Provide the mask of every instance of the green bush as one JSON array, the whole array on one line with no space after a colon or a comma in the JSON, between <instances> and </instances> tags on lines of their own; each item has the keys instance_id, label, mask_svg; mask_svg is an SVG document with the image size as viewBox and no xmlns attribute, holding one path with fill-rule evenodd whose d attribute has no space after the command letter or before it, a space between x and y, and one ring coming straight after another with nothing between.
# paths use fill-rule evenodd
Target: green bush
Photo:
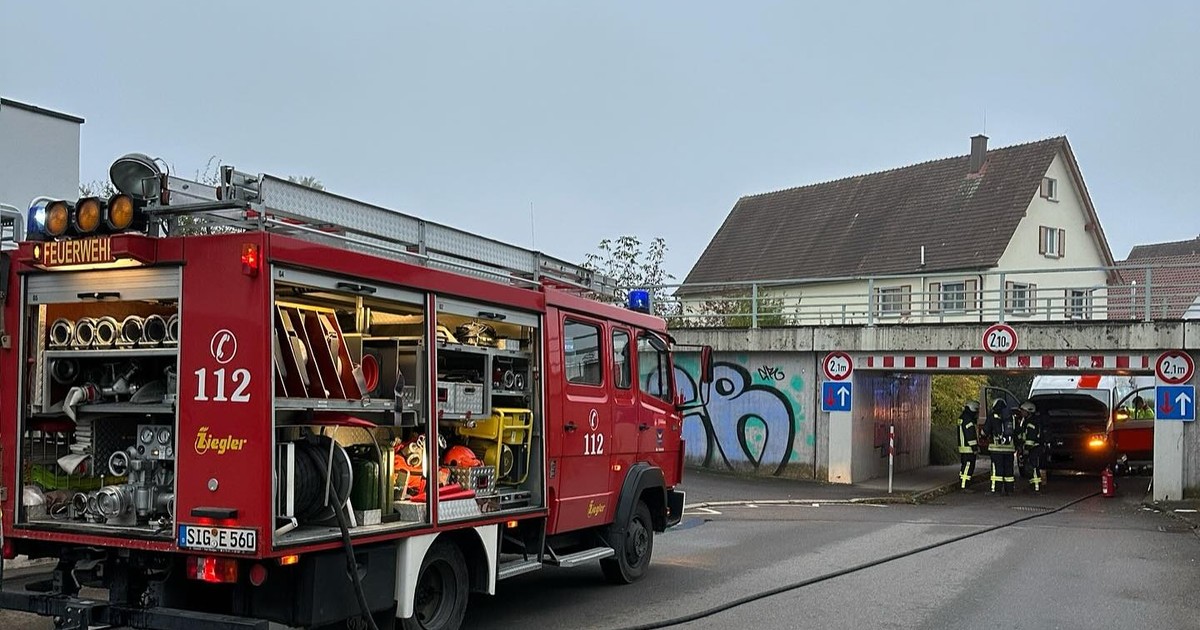
<instances>
[{"instance_id":1,"label":"green bush","mask_svg":"<svg viewBox=\"0 0 1200 630\"><path fill-rule=\"evenodd\" d=\"M955 464L959 462L959 458L957 450L957 428L940 425L935 425L931 427L930 440L930 465L942 465Z\"/></svg>"}]
</instances>

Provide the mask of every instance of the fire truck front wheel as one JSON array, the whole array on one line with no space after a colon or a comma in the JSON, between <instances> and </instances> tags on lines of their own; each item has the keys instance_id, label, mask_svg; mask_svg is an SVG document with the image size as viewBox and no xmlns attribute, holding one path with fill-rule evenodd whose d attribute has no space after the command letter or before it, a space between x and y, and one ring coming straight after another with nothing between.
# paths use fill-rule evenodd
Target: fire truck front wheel
<instances>
[{"instance_id":1,"label":"fire truck front wheel","mask_svg":"<svg viewBox=\"0 0 1200 630\"><path fill-rule=\"evenodd\" d=\"M457 630L461 625L465 615L469 591L468 572L465 559L461 551L455 544L443 541L434 544L426 554L421 567L416 587L412 617L400 620L403 630Z\"/></svg>"},{"instance_id":2,"label":"fire truck front wheel","mask_svg":"<svg viewBox=\"0 0 1200 630\"><path fill-rule=\"evenodd\" d=\"M636 581L643 576L650 563L653 549L654 531L651 511L644 501L639 500L627 523L623 524L614 524L608 533L607 539L614 549L615 553L613 557L601 560L601 568L607 580L615 584L628 584Z\"/></svg>"}]
</instances>

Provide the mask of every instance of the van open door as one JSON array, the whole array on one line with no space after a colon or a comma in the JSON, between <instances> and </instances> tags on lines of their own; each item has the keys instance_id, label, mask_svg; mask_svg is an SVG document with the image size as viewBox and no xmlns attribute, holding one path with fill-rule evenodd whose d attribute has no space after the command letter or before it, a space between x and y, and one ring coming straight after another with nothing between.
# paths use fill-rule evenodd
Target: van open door
<instances>
[{"instance_id":1,"label":"van open door","mask_svg":"<svg viewBox=\"0 0 1200 630\"><path fill-rule=\"evenodd\" d=\"M1117 402L1111 415L1109 429L1110 438L1115 444L1118 468L1124 471L1144 471L1153 466L1153 453L1155 413L1155 386L1143 386L1130 392Z\"/></svg>"}]
</instances>

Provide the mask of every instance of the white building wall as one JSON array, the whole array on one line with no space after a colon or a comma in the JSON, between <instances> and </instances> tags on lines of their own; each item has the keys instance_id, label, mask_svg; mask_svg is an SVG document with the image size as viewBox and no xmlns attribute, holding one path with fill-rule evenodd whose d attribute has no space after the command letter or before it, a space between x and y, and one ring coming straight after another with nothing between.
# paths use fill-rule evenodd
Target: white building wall
<instances>
[{"instance_id":1,"label":"white building wall","mask_svg":"<svg viewBox=\"0 0 1200 630\"><path fill-rule=\"evenodd\" d=\"M0 103L0 202L26 210L32 198L42 195L74 200L78 196L80 165L80 123L54 116L30 111L5 103Z\"/></svg>"},{"instance_id":2,"label":"white building wall","mask_svg":"<svg viewBox=\"0 0 1200 630\"><path fill-rule=\"evenodd\" d=\"M1108 264L1097 241L1096 226L1087 228L1088 219L1081 192L1075 188L1069 171L1061 154L1054 159L1045 176L1057 180L1057 201L1044 198L1035 191L1026 213L998 264L998 270L1044 269L1049 270L1104 266ZM1073 289L1089 291L1092 296L1094 318L1105 318L1105 303L1107 275L1101 271L1015 274L1006 277L1005 281L1037 284L1038 311L1028 316L1014 315L1013 320L1045 318L1045 309L1050 307L1055 318L1062 318ZM1044 227L1065 229L1063 257L1056 257L1040 254L1040 228ZM1002 288L998 276L989 280L989 290L998 291Z\"/></svg>"}]
</instances>

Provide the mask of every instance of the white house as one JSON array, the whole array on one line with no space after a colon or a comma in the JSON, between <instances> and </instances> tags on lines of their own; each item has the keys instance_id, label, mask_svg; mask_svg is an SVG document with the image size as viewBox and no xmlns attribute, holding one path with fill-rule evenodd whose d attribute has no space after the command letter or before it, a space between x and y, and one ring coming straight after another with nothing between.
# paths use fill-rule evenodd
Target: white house
<instances>
[{"instance_id":1,"label":"white house","mask_svg":"<svg viewBox=\"0 0 1200 630\"><path fill-rule=\"evenodd\" d=\"M971 153L895 169L741 198L676 293L688 314L703 311L715 299L753 294L766 299L758 304L759 313L782 310L785 321L797 324L887 322L975 321L994 318L1003 307L1005 319L1024 320L1105 317L1106 287L1115 275L1098 267L1113 267L1113 259L1069 143L1064 136L988 151L986 136L972 137Z\"/></svg>"}]
</instances>

